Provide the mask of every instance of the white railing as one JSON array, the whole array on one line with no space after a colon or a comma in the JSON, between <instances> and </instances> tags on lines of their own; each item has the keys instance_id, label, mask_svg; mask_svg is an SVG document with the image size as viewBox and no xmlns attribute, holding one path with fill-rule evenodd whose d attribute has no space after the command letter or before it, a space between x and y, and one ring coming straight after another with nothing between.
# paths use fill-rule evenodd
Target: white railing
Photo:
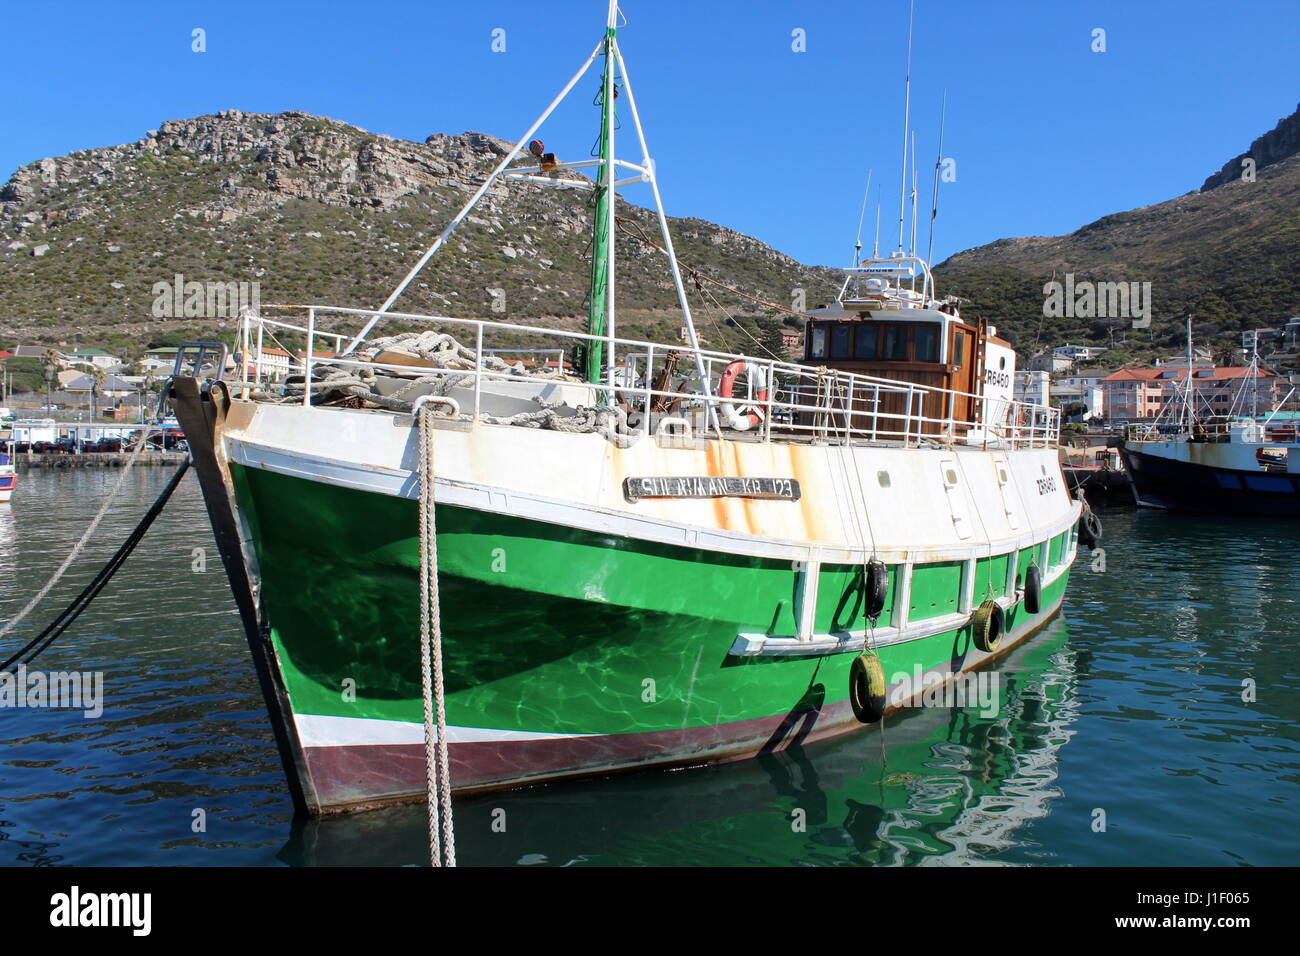
<instances>
[{"instance_id":1,"label":"white railing","mask_svg":"<svg viewBox=\"0 0 1300 956\"><path fill-rule=\"evenodd\" d=\"M472 368L426 368L366 361L341 345L352 335L319 329L321 318L372 319L374 311L324 306L262 306L266 309L306 314L299 323L246 313L241 323L242 365L245 394L271 380L261 350L266 339L305 339L306 348L290 356L289 378L302 377L302 403L312 404L314 380L322 366L387 371L404 376L444 376L472 380L472 401L466 394L460 401L461 413L477 419L484 414L484 388L494 382L527 380L516 372L483 367L482 358L516 347L486 347L485 340L503 334L532 336L545 341L550 348L596 343L617 349L622 363L608 370L605 382L572 384L592 391L592 404L620 405L640 417L639 428L655 414L695 418L694 432L701 437L747 432L762 441L889 442L907 444L962 442L1005 447L1050 447L1059 441L1060 409L813 366L706 350L488 320L388 312L381 319L408 327L426 325L452 334L479 357ZM717 395L723 371L737 360L749 363L740 388L729 398ZM709 378L711 398L701 393L697 367ZM737 430L725 423L739 419L751 427ZM322 340L335 348L331 354L319 354ZM757 378L768 384L766 397L760 397ZM662 375L671 357L675 372ZM673 389L673 378L686 380ZM668 385L654 387L662 376Z\"/></svg>"},{"instance_id":2,"label":"white railing","mask_svg":"<svg viewBox=\"0 0 1300 956\"><path fill-rule=\"evenodd\" d=\"M1130 441L1165 441L1180 442L1189 439L1196 442L1219 443L1238 442L1252 444L1296 444L1299 429L1294 423L1280 424L1271 424L1273 416L1265 420L1220 418L1208 420L1199 419L1190 426L1184 424L1159 422L1131 424L1125 429L1124 437Z\"/></svg>"}]
</instances>

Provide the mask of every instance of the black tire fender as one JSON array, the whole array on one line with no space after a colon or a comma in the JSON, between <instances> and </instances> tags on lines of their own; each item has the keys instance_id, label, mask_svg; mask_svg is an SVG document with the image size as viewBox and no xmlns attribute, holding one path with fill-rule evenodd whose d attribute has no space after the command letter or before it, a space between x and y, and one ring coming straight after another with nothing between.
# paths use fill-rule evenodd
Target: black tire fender
<instances>
[{"instance_id":1,"label":"black tire fender","mask_svg":"<svg viewBox=\"0 0 1300 956\"><path fill-rule=\"evenodd\" d=\"M1036 565L1032 565L1026 569L1024 592L1024 605L1027 612L1031 614L1038 614L1041 609L1041 595L1042 581L1040 568Z\"/></svg>"},{"instance_id":2,"label":"black tire fender","mask_svg":"<svg viewBox=\"0 0 1300 956\"><path fill-rule=\"evenodd\" d=\"M989 600L982 603L976 610L972 618L972 639L978 649L987 653L995 651L1001 642L1005 621L1004 611L996 601Z\"/></svg>"},{"instance_id":3,"label":"black tire fender","mask_svg":"<svg viewBox=\"0 0 1300 956\"><path fill-rule=\"evenodd\" d=\"M865 724L872 724L880 721L884 715L887 687L883 666L878 655L869 651L865 651L854 660L850 670L849 685L849 699L856 719Z\"/></svg>"}]
</instances>

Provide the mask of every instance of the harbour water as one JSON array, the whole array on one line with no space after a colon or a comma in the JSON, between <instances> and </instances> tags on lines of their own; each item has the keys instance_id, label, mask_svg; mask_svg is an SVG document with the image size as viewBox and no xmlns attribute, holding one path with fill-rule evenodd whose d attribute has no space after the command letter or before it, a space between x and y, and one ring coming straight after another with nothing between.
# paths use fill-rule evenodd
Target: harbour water
<instances>
[{"instance_id":1,"label":"harbour water","mask_svg":"<svg viewBox=\"0 0 1300 956\"><path fill-rule=\"evenodd\" d=\"M1105 512L1104 562L1080 555L1062 615L998 666L999 707L990 717L972 708L920 708L862 733L729 766L630 775L457 800L457 850L461 865L836 865L984 863L1070 865L1277 865L1297 862L1291 834L1300 804L1300 669L1296 665L1300 594L1292 567L1297 525L1115 510ZM0 865L393 865L427 863L424 808L406 807L314 822L295 821L243 638L195 483L188 477L139 549L92 607L32 669L103 672L103 714L92 719L73 709L0 709ZM13 506L0 506L0 620L8 620L66 554L120 474L115 469L25 472ZM57 612L117 546L169 477L170 469L136 469L82 562L9 642L24 641Z\"/></svg>"}]
</instances>

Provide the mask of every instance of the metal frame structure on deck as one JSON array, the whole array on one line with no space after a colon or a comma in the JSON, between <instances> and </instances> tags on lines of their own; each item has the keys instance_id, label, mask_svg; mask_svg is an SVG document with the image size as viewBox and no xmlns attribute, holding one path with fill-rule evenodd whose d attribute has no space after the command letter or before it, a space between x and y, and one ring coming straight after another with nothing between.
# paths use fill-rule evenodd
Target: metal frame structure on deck
<instances>
[{"instance_id":1,"label":"metal frame structure on deck","mask_svg":"<svg viewBox=\"0 0 1300 956\"><path fill-rule=\"evenodd\" d=\"M700 356L699 342L673 244L653 162L625 60L617 40L618 0L610 0L605 36L539 117L534 121L378 309L367 320L344 349L345 354L354 351L384 315L392 315L392 307L435 254L500 178L543 184L562 188L595 188L593 184L557 178L559 173L586 168L599 168L598 179L607 192L606 216L610 249L605 311L606 370L610 383L617 360L615 285L613 247L615 231L615 189L643 182L649 184L664 247L692 352ZM642 155L640 164L620 159L614 154L614 109L606 109L604 134L609 144L609 156L571 163L559 163L543 177L541 166L509 168L554 111L565 100L603 51L606 58L604 88L605 104L614 102L614 73L621 74L634 130ZM702 363L696 367L707 399L708 380ZM620 167L637 175L616 181L614 172ZM708 402L708 414L717 421L713 403Z\"/></svg>"}]
</instances>

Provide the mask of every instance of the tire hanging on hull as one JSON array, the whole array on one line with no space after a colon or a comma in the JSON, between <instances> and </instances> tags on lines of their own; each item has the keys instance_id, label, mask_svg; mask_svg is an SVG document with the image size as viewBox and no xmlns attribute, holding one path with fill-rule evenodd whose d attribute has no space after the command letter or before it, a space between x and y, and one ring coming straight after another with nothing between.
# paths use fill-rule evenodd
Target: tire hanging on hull
<instances>
[{"instance_id":1,"label":"tire hanging on hull","mask_svg":"<svg viewBox=\"0 0 1300 956\"><path fill-rule=\"evenodd\" d=\"M873 558L867 563L864 575L864 600L865 616L873 625L884 609L889 584L888 570L885 564L877 559Z\"/></svg>"},{"instance_id":2,"label":"tire hanging on hull","mask_svg":"<svg viewBox=\"0 0 1300 956\"><path fill-rule=\"evenodd\" d=\"M1031 565L1026 571L1024 594L1024 607L1029 614L1038 614L1041 608L1041 591L1042 587L1041 572L1037 565Z\"/></svg>"},{"instance_id":3,"label":"tire hanging on hull","mask_svg":"<svg viewBox=\"0 0 1300 956\"><path fill-rule=\"evenodd\" d=\"M988 600L979 606L972 618L972 639L978 649L987 653L995 651L1001 642L1005 621L1004 611L996 601Z\"/></svg>"},{"instance_id":4,"label":"tire hanging on hull","mask_svg":"<svg viewBox=\"0 0 1300 956\"><path fill-rule=\"evenodd\" d=\"M1084 509L1081 515L1078 528L1078 541L1085 549L1090 551L1097 546L1103 535L1102 523L1095 513L1085 504Z\"/></svg>"},{"instance_id":5,"label":"tire hanging on hull","mask_svg":"<svg viewBox=\"0 0 1300 956\"><path fill-rule=\"evenodd\" d=\"M887 687L883 666L878 655L873 651L865 651L854 660L851 667L849 681L849 699L856 719L865 725L879 722L884 717Z\"/></svg>"}]
</instances>

